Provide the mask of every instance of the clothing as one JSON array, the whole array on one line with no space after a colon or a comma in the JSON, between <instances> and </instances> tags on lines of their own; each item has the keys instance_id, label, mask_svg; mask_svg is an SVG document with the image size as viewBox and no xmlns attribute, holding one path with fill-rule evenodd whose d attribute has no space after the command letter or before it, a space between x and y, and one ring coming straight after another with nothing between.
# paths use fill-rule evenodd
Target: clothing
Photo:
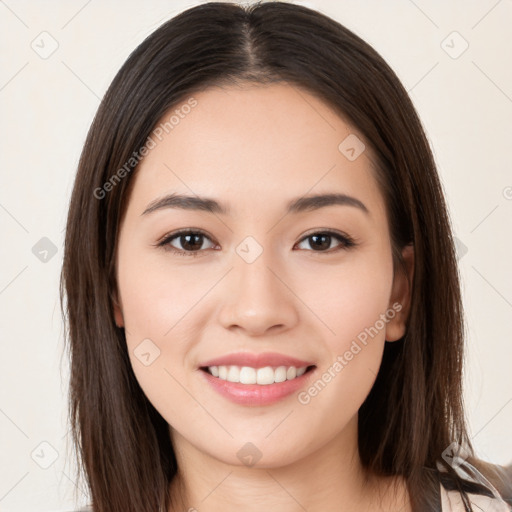
<instances>
[{"instance_id":1,"label":"clothing","mask_svg":"<svg viewBox=\"0 0 512 512\"><path fill-rule=\"evenodd\" d=\"M472 508L475 512L485 511L486 512L508 512L512 511L512 504L507 503L488 479L471 464L464 460L455 457L453 467L456 473L467 482L483 486L482 492L467 492L467 496ZM440 487L441 512L464 512L466 511L461 494L458 490L452 489L441 480ZM439 464L438 467L441 475L445 472Z\"/></svg>"},{"instance_id":2,"label":"clothing","mask_svg":"<svg viewBox=\"0 0 512 512\"><path fill-rule=\"evenodd\" d=\"M501 498L490 498L486 496L474 494L468 494L472 508L476 512L484 511L487 512L508 512L512 511L512 507L508 506ZM460 493L456 491L446 491L441 484L441 507L442 512L465 512L465 510Z\"/></svg>"}]
</instances>

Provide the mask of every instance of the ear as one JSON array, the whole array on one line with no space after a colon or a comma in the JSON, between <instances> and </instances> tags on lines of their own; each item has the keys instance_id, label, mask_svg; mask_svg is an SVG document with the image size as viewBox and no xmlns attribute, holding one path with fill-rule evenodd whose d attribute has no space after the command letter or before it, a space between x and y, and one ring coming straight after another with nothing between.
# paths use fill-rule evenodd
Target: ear
<instances>
[{"instance_id":1,"label":"ear","mask_svg":"<svg viewBox=\"0 0 512 512\"><path fill-rule=\"evenodd\" d=\"M392 342L400 339L405 335L410 308L412 286L414 275L414 249L412 245L406 245L402 251L402 255L404 262L405 270L400 266L396 269L393 280L392 290L390 300L389 308L396 312L395 316L389 320L386 326L386 341Z\"/></svg>"},{"instance_id":2,"label":"ear","mask_svg":"<svg viewBox=\"0 0 512 512\"><path fill-rule=\"evenodd\" d=\"M117 327L122 328L124 327L124 321L121 307L119 303L117 290L112 291L112 297L111 297L114 316L115 322L117 326Z\"/></svg>"}]
</instances>

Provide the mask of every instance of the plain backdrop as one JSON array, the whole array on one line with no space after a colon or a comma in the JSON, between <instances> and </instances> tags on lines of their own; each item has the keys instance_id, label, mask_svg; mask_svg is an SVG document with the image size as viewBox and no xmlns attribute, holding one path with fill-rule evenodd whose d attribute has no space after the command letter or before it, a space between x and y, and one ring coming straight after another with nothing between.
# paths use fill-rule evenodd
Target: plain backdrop
<instances>
[{"instance_id":1,"label":"plain backdrop","mask_svg":"<svg viewBox=\"0 0 512 512\"><path fill-rule=\"evenodd\" d=\"M62 356L63 329L58 298L58 287L66 211L81 148L102 95L131 51L158 26L181 11L202 2L162 1L38 1L0 0L0 33L1 176L0 199L1 250L0 298L1 338L0 377L0 511L65 511L77 508L88 499L74 480L74 464L68 447L67 404L68 365ZM453 1L397 0L387 1L319 0L303 3L333 17L370 43L389 63L409 91L431 142L447 197L458 246L468 333L465 396L472 440L481 458L500 464L512 463L512 292L511 261L512 178L511 165L512 105L512 0ZM79 499L75 504L72 491L76 490Z\"/></svg>"}]
</instances>

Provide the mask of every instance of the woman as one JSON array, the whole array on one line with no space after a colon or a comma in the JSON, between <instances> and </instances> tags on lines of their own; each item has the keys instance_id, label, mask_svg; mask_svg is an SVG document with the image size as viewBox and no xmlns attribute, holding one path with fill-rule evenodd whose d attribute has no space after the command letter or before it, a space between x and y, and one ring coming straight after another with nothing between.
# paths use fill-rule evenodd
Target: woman
<instances>
[{"instance_id":1,"label":"woman","mask_svg":"<svg viewBox=\"0 0 512 512\"><path fill-rule=\"evenodd\" d=\"M501 469L475 459L466 428L462 403L463 320L456 259L447 211L431 151L410 99L394 73L371 47L334 20L304 7L278 2L243 7L227 3L209 3L185 11L156 30L130 56L107 91L87 137L74 186L67 227L61 292L66 295L71 361L70 414L95 511L262 510L346 510L413 511L506 510L510 489Z\"/></svg>"}]
</instances>

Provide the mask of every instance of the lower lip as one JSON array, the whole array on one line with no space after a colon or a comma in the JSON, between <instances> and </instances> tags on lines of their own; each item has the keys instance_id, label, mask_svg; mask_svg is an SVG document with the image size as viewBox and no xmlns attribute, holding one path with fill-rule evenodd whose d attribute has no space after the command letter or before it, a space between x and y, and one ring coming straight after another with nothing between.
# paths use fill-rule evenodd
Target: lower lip
<instances>
[{"instance_id":1,"label":"lower lip","mask_svg":"<svg viewBox=\"0 0 512 512\"><path fill-rule=\"evenodd\" d=\"M267 385L249 384L244 384L231 382L215 377L208 372L203 370L199 370L200 372L215 391L237 404L251 406L260 406L273 404L297 391L304 386L314 372L316 368L313 368L299 377L281 382Z\"/></svg>"}]
</instances>

